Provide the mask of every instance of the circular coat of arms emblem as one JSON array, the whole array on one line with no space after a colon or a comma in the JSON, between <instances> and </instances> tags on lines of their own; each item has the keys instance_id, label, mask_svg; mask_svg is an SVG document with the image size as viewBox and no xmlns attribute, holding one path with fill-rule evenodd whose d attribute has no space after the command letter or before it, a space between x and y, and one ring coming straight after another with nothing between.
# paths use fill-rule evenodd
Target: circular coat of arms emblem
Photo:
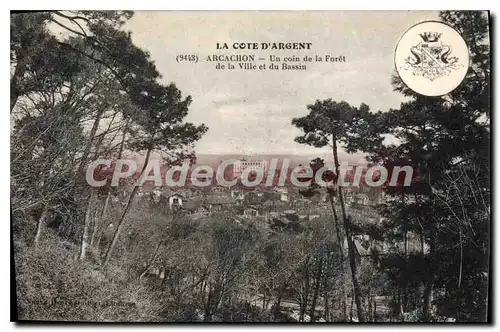
<instances>
[{"instance_id":1,"label":"circular coat of arms emblem","mask_svg":"<svg viewBox=\"0 0 500 332\"><path fill-rule=\"evenodd\" d=\"M426 21L412 27L400 38L395 51L395 63L397 72L405 84L414 91L420 94L428 96L439 96L447 94L456 88L463 80L466 75L469 65L469 54L467 45L459 33L451 27L443 23L435 21Z\"/></svg>"}]
</instances>

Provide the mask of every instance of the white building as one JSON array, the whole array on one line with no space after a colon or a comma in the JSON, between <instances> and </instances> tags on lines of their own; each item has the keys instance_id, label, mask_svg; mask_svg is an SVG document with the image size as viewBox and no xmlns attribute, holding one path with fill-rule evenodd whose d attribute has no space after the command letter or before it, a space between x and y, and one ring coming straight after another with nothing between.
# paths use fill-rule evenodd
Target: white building
<instances>
[{"instance_id":1,"label":"white building","mask_svg":"<svg viewBox=\"0 0 500 332\"><path fill-rule=\"evenodd\" d=\"M231 190L231 197L236 199L237 200L244 200L245 196L245 193L241 190Z\"/></svg>"},{"instance_id":2,"label":"white building","mask_svg":"<svg viewBox=\"0 0 500 332\"><path fill-rule=\"evenodd\" d=\"M280 201L283 201L288 202L289 200L288 189L284 187L280 187L282 188L277 188L276 191L280 196Z\"/></svg>"},{"instance_id":3,"label":"white building","mask_svg":"<svg viewBox=\"0 0 500 332\"><path fill-rule=\"evenodd\" d=\"M263 173L265 178L266 173L268 169L268 162L265 160L239 160L234 163L233 168L233 178L240 177L242 173L246 170L248 170L248 172L261 170Z\"/></svg>"},{"instance_id":4,"label":"white building","mask_svg":"<svg viewBox=\"0 0 500 332\"><path fill-rule=\"evenodd\" d=\"M174 206L178 207L182 207L184 198L182 195L178 194L172 194L168 199L169 203L169 207L171 210Z\"/></svg>"}]
</instances>

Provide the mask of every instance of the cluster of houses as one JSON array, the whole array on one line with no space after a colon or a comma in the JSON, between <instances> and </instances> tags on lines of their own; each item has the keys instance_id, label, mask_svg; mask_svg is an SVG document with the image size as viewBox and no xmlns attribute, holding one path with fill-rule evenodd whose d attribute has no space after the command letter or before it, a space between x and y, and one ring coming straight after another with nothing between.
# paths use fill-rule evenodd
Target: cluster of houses
<instances>
[{"instance_id":1,"label":"cluster of houses","mask_svg":"<svg viewBox=\"0 0 500 332\"><path fill-rule=\"evenodd\" d=\"M190 214L207 214L226 211L233 212L237 215L249 216L253 217L270 215L290 210L300 211L312 215L324 213L330 210L328 193L322 193L308 198L301 195L298 188L292 187L270 187L258 186L250 189L239 186L230 187L220 186L214 186L206 189L193 187L170 189L172 188L142 188L138 195L144 199L149 199L172 211ZM347 208L355 214L360 214L365 219L374 213L373 205L381 203L381 195L377 193L369 193L350 191L345 191L345 200Z\"/></svg>"},{"instance_id":2,"label":"cluster of houses","mask_svg":"<svg viewBox=\"0 0 500 332\"><path fill-rule=\"evenodd\" d=\"M374 257L390 254L403 254L407 255L422 254L427 254L429 251L429 246L421 236L416 231L407 231L402 240L396 241L378 240L366 234L357 234L353 235L353 241L355 248L356 256L358 260L370 260ZM347 241L344 239L344 246L347 247Z\"/></svg>"},{"instance_id":3,"label":"cluster of houses","mask_svg":"<svg viewBox=\"0 0 500 332\"><path fill-rule=\"evenodd\" d=\"M167 189L155 188L152 190L142 190L137 196L142 197L151 198L154 202L166 205L166 208L173 211L182 211L189 214L198 213L218 212L238 208L243 208L245 214L252 215L259 214L257 206L265 206L267 201L277 204L286 204L290 202L292 194L285 188L262 189L258 187L252 190L236 187L231 187L217 186L205 190L197 188Z\"/></svg>"}]
</instances>

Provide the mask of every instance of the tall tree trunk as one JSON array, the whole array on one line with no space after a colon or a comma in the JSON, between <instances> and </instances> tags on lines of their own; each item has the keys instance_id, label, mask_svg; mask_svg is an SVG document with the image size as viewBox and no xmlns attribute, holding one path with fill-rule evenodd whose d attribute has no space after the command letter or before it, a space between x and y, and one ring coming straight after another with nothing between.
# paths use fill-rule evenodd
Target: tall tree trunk
<instances>
[{"instance_id":1,"label":"tall tree trunk","mask_svg":"<svg viewBox=\"0 0 500 332\"><path fill-rule=\"evenodd\" d=\"M408 239L408 233L406 229L403 230L404 234L404 247L405 257L408 258L409 252L408 244L409 246Z\"/></svg>"},{"instance_id":2,"label":"tall tree trunk","mask_svg":"<svg viewBox=\"0 0 500 332\"><path fill-rule=\"evenodd\" d=\"M353 240L351 235L350 228L346 212L344 200L341 186L337 186L339 199L340 203L343 222L346 235L347 244L348 248L348 254L351 272L351 275L353 287L353 296L356 304L358 317L358 322L364 322L364 317L362 308L361 297L361 290L357 278L356 264L355 249ZM340 166L338 158L337 144L335 136L333 136L333 154L335 166L337 177L339 176L339 168Z\"/></svg>"},{"instance_id":3,"label":"tall tree trunk","mask_svg":"<svg viewBox=\"0 0 500 332\"><path fill-rule=\"evenodd\" d=\"M83 174L84 169L86 165L88 157L89 156L93 141L96 133L99 127L100 122L101 118L104 113L105 109L103 108L98 110L96 117L90 132L89 137L86 143L79 165L78 169L78 173L81 177L79 178L85 180L85 176Z\"/></svg>"},{"instance_id":4,"label":"tall tree trunk","mask_svg":"<svg viewBox=\"0 0 500 332\"><path fill-rule=\"evenodd\" d=\"M340 272L342 287L342 307L343 317L347 322L347 294L344 271L344 258L343 239L340 228L338 218L335 207L333 199L333 192L327 189L330 204L332 209L333 219L334 224L337 236L337 240L338 242L337 247L339 252L339 256L341 265L341 274Z\"/></svg>"},{"instance_id":5,"label":"tall tree trunk","mask_svg":"<svg viewBox=\"0 0 500 332\"><path fill-rule=\"evenodd\" d=\"M146 266L142 273L140 274L139 279L142 279L147 273L154 265L156 261L158 252L161 246L161 241L157 246L149 261L147 263L146 261Z\"/></svg>"},{"instance_id":6,"label":"tall tree trunk","mask_svg":"<svg viewBox=\"0 0 500 332\"><path fill-rule=\"evenodd\" d=\"M81 244L80 249L80 254L79 258L83 260L86 256L86 251L88 246L90 223L90 219L93 200L95 193L93 192L89 195L82 194L85 192L85 178L84 171L91 148L94 137L99 127L100 121L105 109L103 108L98 110L97 114L84 149L78 168L78 176L80 180L81 189L76 191L77 195L81 195L86 196L87 203L87 207L85 213L84 222L84 226L82 234Z\"/></svg>"},{"instance_id":7,"label":"tall tree trunk","mask_svg":"<svg viewBox=\"0 0 500 332\"><path fill-rule=\"evenodd\" d=\"M319 290L321 283L322 275L323 261L323 257L322 255L317 265L317 267L315 275L315 287L314 291L313 296L310 313L311 321L312 322L316 321L315 320L315 314L316 304L319 292Z\"/></svg>"},{"instance_id":8,"label":"tall tree trunk","mask_svg":"<svg viewBox=\"0 0 500 332\"><path fill-rule=\"evenodd\" d=\"M342 243L343 241L341 233L339 226L338 217L335 207L333 199L333 192L327 189L329 200L332 210L333 220L336 232L337 238L337 240L339 244L340 253L343 258Z\"/></svg>"},{"instance_id":9,"label":"tall tree trunk","mask_svg":"<svg viewBox=\"0 0 500 332\"><path fill-rule=\"evenodd\" d=\"M299 321L302 322L304 321L304 318L307 307L309 295L309 266L308 268L309 258L307 263L306 261L305 267L306 271L305 272L305 284L304 291L302 295L300 310L299 317Z\"/></svg>"},{"instance_id":10,"label":"tall tree trunk","mask_svg":"<svg viewBox=\"0 0 500 332\"><path fill-rule=\"evenodd\" d=\"M460 261L459 270L458 285L458 289L462 288L461 287L462 278L463 262L463 250L462 233L461 226L459 226L459 232L460 250Z\"/></svg>"},{"instance_id":11,"label":"tall tree trunk","mask_svg":"<svg viewBox=\"0 0 500 332\"><path fill-rule=\"evenodd\" d=\"M99 253L99 249L100 243L105 226L105 217L107 209L109 205L110 197L110 192L108 191L105 201L104 205L100 214L100 216L96 217L95 224L95 234L92 235L91 244L91 246L97 250Z\"/></svg>"},{"instance_id":12,"label":"tall tree trunk","mask_svg":"<svg viewBox=\"0 0 500 332\"><path fill-rule=\"evenodd\" d=\"M90 247L93 248L95 247L95 243L100 226L98 214L98 212L99 211L95 210L93 216L92 233L90 239Z\"/></svg>"},{"instance_id":13,"label":"tall tree trunk","mask_svg":"<svg viewBox=\"0 0 500 332\"><path fill-rule=\"evenodd\" d=\"M34 239L34 244L35 248L39 244L42 232L46 222L48 211L48 210L47 206L44 206L43 210L37 222L37 226L36 233Z\"/></svg>"},{"instance_id":14,"label":"tall tree trunk","mask_svg":"<svg viewBox=\"0 0 500 332\"><path fill-rule=\"evenodd\" d=\"M87 248L89 245L89 232L91 221L92 207L94 203L95 199L95 195L96 195L94 191L92 191L89 199L88 200L85 216L84 227L82 235L82 237L80 249L80 254L79 259L84 259L86 256Z\"/></svg>"},{"instance_id":15,"label":"tall tree trunk","mask_svg":"<svg viewBox=\"0 0 500 332\"><path fill-rule=\"evenodd\" d=\"M273 321L277 321L276 320L281 310L281 303L283 296L283 294L288 285L289 280L288 282L283 283L279 289L277 299L275 303L273 317Z\"/></svg>"},{"instance_id":16,"label":"tall tree trunk","mask_svg":"<svg viewBox=\"0 0 500 332\"><path fill-rule=\"evenodd\" d=\"M367 300L368 298L368 303L367 314L368 320L373 320L372 305L372 295L371 291L372 291L371 285L370 284L368 291Z\"/></svg>"},{"instance_id":17,"label":"tall tree trunk","mask_svg":"<svg viewBox=\"0 0 500 332\"><path fill-rule=\"evenodd\" d=\"M137 192L139 187L135 185L130 195L125 208L118 222L118 225L116 229L112 240L107 250L103 264L103 269L107 265L110 259L112 253L117 243L118 238L125 224L124 222L127 214L131 207L134 198ZM146 157L145 158L145 162L141 172L141 176L142 176L149 162L149 160L152 150L151 144L147 151Z\"/></svg>"},{"instance_id":18,"label":"tall tree trunk","mask_svg":"<svg viewBox=\"0 0 500 332\"><path fill-rule=\"evenodd\" d=\"M432 270L426 280L424 284L423 296L422 300L423 300L422 311L423 321L430 321L433 315L432 308L433 295L433 291L435 276ZM434 241L429 241L429 257L432 257L434 250ZM427 264L431 264L428 261Z\"/></svg>"},{"instance_id":19,"label":"tall tree trunk","mask_svg":"<svg viewBox=\"0 0 500 332\"><path fill-rule=\"evenodd\" d=\"M351 296L350 307L350 317L349 321L352 322L353 318L353 314L354 302L354 291L353 291Z\"/></svg>"},{"instance_id":20,"label":"tall tree trunk","mask_svg":"<svg viewBox=\"0 0 500 332\"><path fill-rule=\"evenodd\" d=\"M95 235L95 241L93 235L92 239L93 240L92 245L99 253L99 247L102 236L104 230L106 214L111 196L111 191L108 187L108 190L106 194L105 203L103 207L102 211L100 215L96 221L97 228L97 232ZM119 151L117 159L120 160L122 156L124 148L124 144L129 125L130 121L130 118L128 118L123 129L123 131L120 144Z\"/></svg>"},{"instance_id":21,"label":"tall tree trunk","mask_svg":"<svg viewBox=\"0 0 500 332\"><path fill-rule=\"evenodd\" d=\"M273 315L273 319L274 323L276 321L278 316L280 312L281 302L282 298L282 294L280 293L277 298L276 302L275 303Z\"/></svg>"},{"instance_id":22,"label":"tall tree trunk","mask_svg":"<svg viewBox=\"0 0 500 332\"><path fill-rule=\"evenodd\" d=\"M326 322L330 322L330 307L328 297L329 296L328 292L328 288L326 282L326 277L325 279L324 290L323 294L324 304L324 312L325 320Z\"/></svg>"},{"instance_id":23,"label":"tall tree trunk","mask_svg":"<svg viewBox=\"0 0 500 332\"><path fill-rule=\"evenodd\" d=\"M424 286L423 301L423 321L427 321L426 322L430 321L431 315L432 295L432 286L433 286L432 282L426 282Z\"/></svg>"}]
</instances>

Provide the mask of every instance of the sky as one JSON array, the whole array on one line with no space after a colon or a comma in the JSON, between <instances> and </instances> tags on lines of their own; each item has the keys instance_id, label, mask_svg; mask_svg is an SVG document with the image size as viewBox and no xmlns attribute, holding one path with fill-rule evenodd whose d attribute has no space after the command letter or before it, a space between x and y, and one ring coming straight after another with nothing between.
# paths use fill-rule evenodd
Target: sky
<instances>
[{"instance_id":1,"label":"sky","mask_svg":"<svg viewBox=\"0 0 500 332\"><path fill-rule=\"evenodd\" d=\"M399 39L411 26L422 21L438 19L438 13L430 11L310 11L227 12L199 11L184 12L162 11L136 11L134 16L124 27L132 32L132 38L135 44L149 52L163 78L164 83L174 82L184 95L190 95L193 100L186 121L198 124L203 123L210 129L196 145L196 152L210 154L307 154L324 153L326 149L318 149L295 143L294 138L302 133L290 123L292 118L307 115L307 105L323 99L344 100L356 107L364 101L373 111L397 108L404 99L402 95L393 91L390 81L394 68L394 50ZM346 56L346 63L309 63L305 71L269 71L215 70L215 63L206 61L206 56L215 54L254 54L267 59L272 53L281 57L295 55L299 57L321 55ZM310 50L281 51L259 50L232 50L231 45L235 42L312 42ZM194 54L199 58L198 63L177 63L176 56ZM229 43L230 50L216 50L216 43Z\"/></svg>"}]
</instances>

